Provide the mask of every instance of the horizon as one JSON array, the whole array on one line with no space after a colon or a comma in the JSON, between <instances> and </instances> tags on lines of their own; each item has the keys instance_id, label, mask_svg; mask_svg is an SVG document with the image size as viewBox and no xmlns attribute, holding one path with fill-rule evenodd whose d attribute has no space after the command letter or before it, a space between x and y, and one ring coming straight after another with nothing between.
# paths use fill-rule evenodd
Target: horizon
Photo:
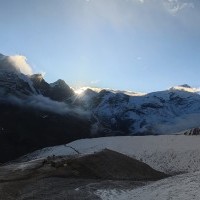
<instances>
[{"instance_id":1,"label":"horizon","mask_svg":"<svg viewBox=\"0 0 200 200\"><path fill-rule=\"evenodd\" d=\"M114 90L136 91L144 93L163 90L175 86L186 84L190 85L195 88L199 88L198 75L200 71L199 65L200 61L200 29L197 23L200 18L200 3L196 0L94 0L61 0L57 1L53 0L49 1L30 0L29 2L22 0L15 2L9 0L1 3L0 12L1 20L0 24L2 28L0 40L1 48L0 52L6 55L15 56L22 65L27 64L31 67L32 72L45 74L45 79L49 82L54 82L58 79L62 79L71 87L76 88L87 87L110 88Z\"/></svg>"},{"instance_id":2,"label":"horizon","mask_svg":"<svg viewBox=\"0 0 200 200\"><path fill-rule=\"evenodd\" d=\"M58 81L59 80L63 80L59 78L52 82L49 82L46 80L45 73L41 72L34 72L34 71L27 61L27 57L20 55L13 55L7 56L9 55L4 55L0 53L0 68L4 68L2 69L8 68L5 70L10 70L15 72L19 72L24 74L28 76L36 75L40 75L47 83L52 84ZM125 89L121 90L117 88L102 87L86 86L76 86L74 87L69 84L66 80L64 80L66 84L72 89L73 89L75 93L79 95L83 93L85 90L90 89L96 92L100 92L102 90L107 90L115 92L123 92L132 95L134 93L138 95L145 95L151 93L168 90L172 89L183 90L188 92L192 92L196 93L200 91L200 87L194 87L185 83L183 84L170 86L166 88L162 88L161 90L145 92L138 91L132 90L127 90Z\"/></svg>"},{"instance_id":3,"label":"horizon","mask_svg":"<svg viewBox=\"0 0 200 200\"><path fill-rule=\"evenodd\" d=\"M7 56L0 53L0 68L7 71L11 71L15 73L22 73L28 76L37 75L41 76L41 78L45 80L45 74L39 73L34 73L32 67L27 63L27 59L25 56L17 55ZM78 95L82 94L85 90L90 89L96 92L100 92L102 90L108 90L112 92L121 92L125 93L129 95L134 95L132 94L139 95L145 95L150 93L157 92L158 91L151 91L147 93L142 92L138 91L125 90L121 90L112 88L90 87L92 86L73 87L69 85L70 88L74 90L74 92ZM186 84L181 84L183 85L172 86L161 90L163 91L173 89L182 90L190 92L195 92L195 93L200 91L200 88L191 87L190 85ZM48 82L49 84L53 84L62 79L58 79L54 82ZM69 84L65 82L67 85Z\"/></svg>"}]
</instances>

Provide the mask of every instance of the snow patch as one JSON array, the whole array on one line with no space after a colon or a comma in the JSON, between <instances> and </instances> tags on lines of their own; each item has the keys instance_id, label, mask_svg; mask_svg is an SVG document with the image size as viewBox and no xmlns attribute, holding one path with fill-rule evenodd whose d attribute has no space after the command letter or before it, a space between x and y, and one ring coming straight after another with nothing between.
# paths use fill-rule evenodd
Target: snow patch
<instances>
[{"instance_id":1,"label":"snow patch","mask_svg":"<svg viewBox=\"0 0 200 200\"><path fill-rule=\"evenodd\" d=\"M113 189L109 190L97 190L96 195L100 197L103 200L168 200L166 199L175 200L189 200L187 199L199 200L200 194L199 186L200 172L197 172L193 173L189 173L172 177L155 182L148 185L131 190L119 190Z\"/></svg>"}]
</instances>

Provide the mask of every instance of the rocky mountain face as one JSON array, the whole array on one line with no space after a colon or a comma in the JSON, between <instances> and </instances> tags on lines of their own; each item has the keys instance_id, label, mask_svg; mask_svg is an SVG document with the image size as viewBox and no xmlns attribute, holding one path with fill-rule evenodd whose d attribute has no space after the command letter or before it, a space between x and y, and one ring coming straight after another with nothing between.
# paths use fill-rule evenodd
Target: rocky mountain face
<instances>
[{"instance_id":1,"label":"rocky mountain face","mask_svg":"<svg viewBox=\"0 0 200 200\"><path fill-rule=\"evenodd\" d=\"M17 158L17 157L32 151L43 147L52 146L69 142L78 139L88 137L90 136L90 122L87 113L75 107L75 106L64 103L66 100L74 95L73 91L64 81L59 80L52 84L48 84L41 75L38 74L30 76L23 74L8 63L5 68L5 63L0 62L0 142L0 163Z\"/></svg>"},{"instance_id":2,"label":"rocky mountain face","mask_svg":"<svg viewBox=\"0 0 200 200\"><path fill-rule=\"evenodd\" d=\"M59 114L48 111L37 109L30 107L21 107L21 106L5 102L0 104L0 108L1 112L0 119L0 163L17 158L17 157L33 151L44 147L67 143L74 140L87 137L90 137L90 124L88 119L77 115L70 114Z\"/></svg>"},{"instance_id":3,"label":"rocky mountain face","mask_svg":"<svg viewBox=\"0 0 200 200\"><path fill-rule=\"evenodd\" d=\"M34 88L35 88L38 93L43 95L44 96L51 98L53 100L61 102L66 100L70 98L74 93L72 89L65 83L66 82L60 79L53 83L49 84L44 80L41 74L35 74L30 77L30 78L33 83Z\"/></svg>"},{"instance_id":4,"label":"rocky mountain face","mask_svg":"<svg viewBox=\"0 0 200 200\"><path fill-rule=\"evenodd\" d=\"M200 135L200 128L199 127L197 128L193 128L188 130L184 132L184 135Z\"/></svg>"},{"instance_id":5,"label":"rocky mountain face","mask_svg":"<svg viewBox=\"0 0 200 200\"><path fill-rule=\"evenodd\" d=\"M181 85L183 86L174 87L167 90L146 94L137 94L135 93L127 95L126 93L109 90L101 90L100 92L96 92L89 89L87 90L75 100L75 104L82 106L84 109L92 111L92 124L93 122L92 130L94 135L129 135L166 134L175 133L181 131L200 126L200 95L190 87L187 85Z\"/></svg>"},{"instance_id":6,"label":"rocky mountain face","mask_svg":"<svg viewBox=\"0 0 200 200\"><path fill-rule=\"evenodd\" d=\"M32 95L37 94L37 92L33 86L33 85L30 79L25 75L20 73L16 73L11 71L4 70L0 70L0 88L1 96L4 95L14 95L23 98L28 95Z\"/></svg>"},{"instance_id":7,"label":"rocky mountain face","mask_svg":"<svg viewBox=\"0 0 200 200\"><path fill-rule=\"evenodd\" d=\"M16 70L5 69L0 67L0 89L1 95L13 95L21 98L25 98L26 96L35 95L42 95L46 97L48 97L53 100L61 102L66 100L75 94L73 91L64 81L60 79L54 83L50 84L46 82L41 74L35 74L31 76L27 76Z\"/></svg>"}]
</instances>

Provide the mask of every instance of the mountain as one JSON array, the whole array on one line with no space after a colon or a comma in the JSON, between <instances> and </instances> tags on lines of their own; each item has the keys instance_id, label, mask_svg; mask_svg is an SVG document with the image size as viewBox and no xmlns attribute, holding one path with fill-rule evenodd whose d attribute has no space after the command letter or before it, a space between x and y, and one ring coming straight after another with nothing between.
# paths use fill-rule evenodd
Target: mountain
<instances>
[{"instance_id":1,"label":"mountain","mask_svg":"<svg viewBox=\"0 0 200 200\"><path fill-rule=\"evenodd\" d=\"M13 95L23 98L28 95L36 95L37 93L37 92L33 86L33 84L29 77L19 72L10 70L5 70L0 68L0 88L1 96L6 95Z\"/></svg>"},{"instance_id":2,"label":"mountain","mask_svg":"<svg viewBox=\"0 0 200 200\"><path fill-rule=\"evenodd\" d=\"M5 71L0 69L0 90L3 96L4 95L14 95L19 97L22 98L26 96L35 95L42 95L46 97L48 97L53 100L62 102L71 97L74 93L72 89L62 80L59 80L54 83L50 84L46 82L43 78L41 74L35 74L31 76L30 77L18 72L16 72L5 70Z\"/></svg>"},{"instance_id":3,"label":"mountain","mask_svg":"<svg viewBox=\"0 0 200 200\"><path fill-rule=\"evenodd\" d=\"M180 86L176 86L164 91L160 91L147 94L128 93L110 90L102 90L99 92L89 89L85 90L79 97L74 99L74 104L78 105L87 110L92 110L93 135L103 135L107 136L112 135L126 135L167 134L175 133L181 131L200 126L200 97L198 90L187 85L182 85Z\"/></svg>"},{"instance_id":4,"label":"mountain","mask_svg":"<svg viewBox=\"0 0 200 200\"><path fill-rule=\"evenodd\" d=\"M0 54L0 108L1 112L0 119L0 152L9 152L5 154L0 153L0 162L4 162L36 149L52 145L62 144L76 139L90 137L127 135L147 135L172 134L194 128L200 127L200 99L199 90L186 84L173 87L167 90L145 94L127 91L117 91L108 89L90 88L86 89L81 93L75 91L71 88L61 79L53 83L47 83L41 74L26 75L22 73L21 68L6 56Z\"/></svg>"},{"instance_id":5,"label":"mountain","mask_svg":"<svg viewBox=\"0 0 200 200\"><path fill-rule=\"evenodd\" d=\"M47 83L40 74L28 75L23 74L6 56L0 55L0 109L1 113L0 118L0 163L8 161L16 158L27 153L40 148L58 144L62 144L76 139L88 137L90 136L90 123L88 113L70 104L64 103L64 101L74 95L73 91L64 81L60 80L52 84Z\"/></svg>"},{"instance_id":6,"label":"mountain","mask_svg":"<svg viewBox=\"0 0 200 200\"><path fill-rule=\"evenodd\" d=\"M90 124L88 118L78 113L72 113L72 112L61 114L57 113L47 110L36 107L23 106L14 104L7 102L1 102L0 105L1 114L0 117L0 163L15 159L16 158L34 150L50 146L55 145L66 143L81 138L90 137Z\"/></svg>"},{"instance_id":7,"label":"mountain","mask_svg":"<svg viewBox=\"0 0 200 200\"><path fill-rule=\"evenodd\" d=\"M1 96L9 95L16 96L20 98L26 98L27 96L36 95L42 95L46 97L48 97L53 100L62 102L71 97L74 93L72 89L62 80L60 79L54 83L50 84L46 82L41 74L27 75L21 72L20 66L15 64L16 60L15 62L11 57L0 54L0 88ZM20 63L21 65L24 63Z\"/></svg>"},{"instance_id":8,"label":"mountain","mask_svg":"<svg viewBox=\"0 0 200 200\"><path fill-rule=\"evenodd\" d=\"M61 102L66 100L70 98L74 93L72 89L65 83L66 82L60 79L53 83L49 84L46 82L41 74L35 74L30 77L30 78L33 83L33 85L38 93L43 95L44 96L51 98L53 100Z\"/></svg>"}]
</instances>

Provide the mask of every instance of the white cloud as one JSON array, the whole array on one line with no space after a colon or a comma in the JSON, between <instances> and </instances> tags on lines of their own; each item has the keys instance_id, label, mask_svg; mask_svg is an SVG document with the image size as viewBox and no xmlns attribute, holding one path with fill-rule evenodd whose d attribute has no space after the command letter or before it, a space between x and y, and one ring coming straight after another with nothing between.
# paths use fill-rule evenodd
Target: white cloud
<instances>
[{"instance_id":1,"label":"white cloud","mask_svg":"<svg viewBox=\"0 0 200 200\"><path fill-rule=\"evenodd\" d=\"M11 96L13 95L9 96L0 96L0 100L6 100L6 101L19 106L26 107L34 108L46 111L48 111L59 114L64 115L68 114L71 115L82 117L89 117L90 113L79 108L72 108L65 103L64 102L60 102L54 101L48 98L41 95L34 95L29 97L25 99L21 99L15 96Z\"/></svg>"},{"instance_id":2,"label":"white cloud","mask_svg":"<svg viewBox=\"0 0 200 200\"><path fill-rule=\"evenodd\" d=\"M184 0L164 0L163 3L165 7L171 14L175 14L184 9L190 8L194 8L194 3L192 1Z\"/></svg>"},{"instance_id":3,"label":"white cloud","mask_svg":"<svg viewBox=\"0 0 200 200\"><path fill-rule=\"evenodd\" d=\"M193 20L194 16L193 12L195 9L194 13L198 13L196 6L197 3L193 0L91 0L82 6L82 14L77 18L82 25L87 26L95 27L99 28L99 23L105 24L109 23L116 28L120 28L126 26L131 26L136 30L141 27L149 30L150 28L155 29L155 27L164 26L168 26L165 24L176 23L172 20L176 19L182 22L189 16L190 20L188 23L190 24L190 21ZM181 16L177 16L180 12ZM190 13L184 11L191 11ZM78 6L78 4L75 5ZM80 4L79 7L80 10Z\"/></svg>"},{"instance_id":4,"label":"white cloud","mask_svg":"<svg viewBox=\"0 0 200 200\"><path fill-rule=\"evenodd\" d=\"M0 66L1 70L3 67L3 69L12 70L12 71L14 70L22 73L27 75L31 75L33 73L32 69L28 63L27 64L27 60L26 57L21 55L5 56L1 54L0 55Z\"/></svg>"},{"instance_id":5,"label":"white cloud","mask_svg":"<svg viewBox=\"0 0 200 200\"><path fill-rule=\"evenodd\" d=\"M27 75L31 75L33 72L32 73L32 68L30 66L27 62L27 58L25 56L19 55L16 55L12 56L8 56L7 58L10 63L15 67L18 68L21 72L22 73Z\"/></svg>"},{"instance_id":6,"label":"white cloud","mask_svg":"<svg viewBox=\"0 0 200 200\"><path fill-rule=\"evenodd\" d=\"M96 84L100 82L100 80L93 80L92 79L91 84Z\"/></svg>"}]
</instances>

